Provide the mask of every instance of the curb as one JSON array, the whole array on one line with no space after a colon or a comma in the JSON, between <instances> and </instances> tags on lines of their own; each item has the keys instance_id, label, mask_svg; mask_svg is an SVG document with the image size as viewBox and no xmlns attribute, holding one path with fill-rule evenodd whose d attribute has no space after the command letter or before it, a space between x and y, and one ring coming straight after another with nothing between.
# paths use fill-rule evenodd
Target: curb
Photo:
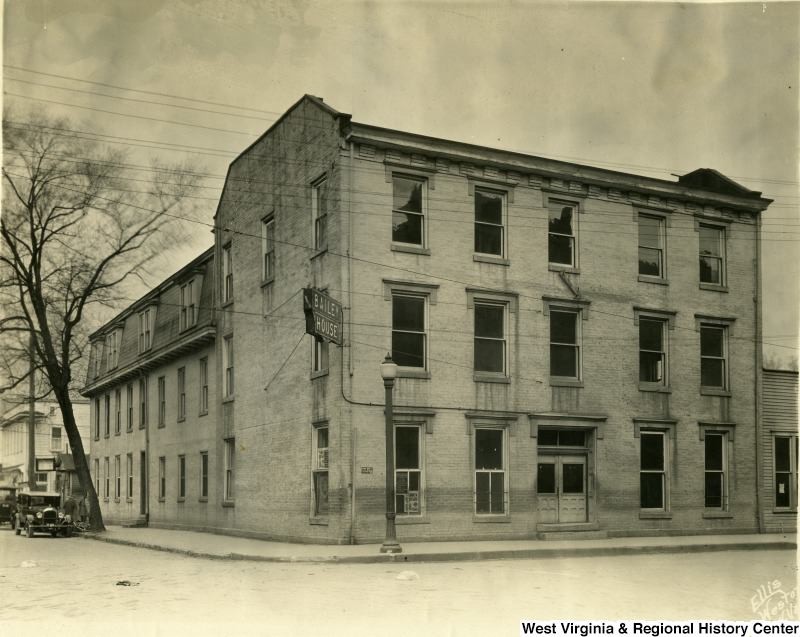
<instances>
[{"instance_id":1,"label":"curb","mask_svg":"<svg viewBox=\"0 0 800 637\"><path fill-rule=\"evenodd\" d=\"M642 546L589 547L512 549L501 549L485 551L468 551L440 553L384 554L349 556L265 556L234 553L222 554L202 552L179 548L107 537L95 534L83 534L83 538L114 544L181 555L194 558L222 561L248 561L272 563L364 564L409 563L432 563L436 562L558 558L690 553L760 550L797 550L797 543L790 541L765 543L755 542L742 542L723 544L664 545Z\"/></svg>"}]
</instances>

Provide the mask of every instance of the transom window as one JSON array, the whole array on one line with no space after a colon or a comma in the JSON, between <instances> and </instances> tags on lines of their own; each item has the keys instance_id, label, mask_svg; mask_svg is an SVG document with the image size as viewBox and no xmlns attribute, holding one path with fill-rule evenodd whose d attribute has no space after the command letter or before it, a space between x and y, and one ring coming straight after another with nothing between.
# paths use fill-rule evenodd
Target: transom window
<instances>
[{"instance_id":1,"label":"transom window","mask_svg":"<svg viewBox=\"0 0 800 637\"><path fill-rule=\"evenodd\" d=\"M575 266L575 233L574 229L576 207L572 204L551 199L548 203L549 216L548 235L548 247L549 263L561 265Z\"/></svg>"},{"instance_id":2,"label":"transom window","mask_svg":"<svg viewBox=\"0 0 800 637\"><path fill-rule=\"evenodd\" d=\"M392 358L397 365L404 367L425 368L426 364L426 297L393 293L392 298Z\"/></svg>"},{"instance_id":3,"label":"transom window","mask_svg":"<svg viewBox=\"0 0 800 637\"><path fill-rule=\"evenodd\" d=\"M728 356L727 347L727 331L725 326L706 325L700 325L701 373L701 386L722 389L727 389L728 366L727 361Z\"/></svg>"},{"instance_id":4,"label":"transom window","mask_svg":"<svg viewBox=\"0 0 800 637\"><path fill-rule=\"evenodd\" d=\"M661 510L666 510L667 494L665 443L665 433L658 431L641 431L640 436L640 505L642 509Z\"/></svg>"},{"instance_id":5,"label":"transom window","mask_svg":"<svg viewBox=\"0 0 800 637\"><path fill-rule=\"evenodd\" d=\"M586 447L586 433L584 430L566 429L550 429L539 427L537 434L537 446L544 446L571 447Z\"/></svg>"},{"instance_id":6,"label":"transom window","mask_svg":"<svg viewBox=\"0 0 800 637\"><path fill-rule=\"evenodd\" d=\"M392 241L402 243L423 246L425 234L424 190L425 180L404 176L394 175L392 179L393 187L392 228Z\"/></svg>"},{"instance_id":7,"label":"transom window","mask_svg":"<svg viewBox=\"0 0 800 637\"><path fill-rule=\"evenodd\" d=\"M401 515L420 515L422 510L422 480L421 457L421 427L415 425L411 426L395 426L395 486L396 514Z\"/></svg>"},{"instance_id":8,"label":"transom window","mask_svg":"<svg viewBox=\"0 0 800 637\"><path fill-rule=\"evenodd\" d=\"M699 224L699 252L700 282L720 285L724 285L724 266L725 254L724 250L725 230L720 227Z\"/></svg>"},{"instance_id":9,"label":"transom window","mask_svg":"<svg viewBox=\"0 0 800 637\"><path fill-rule=\"evenodd\" d=\"M578 311L573 311L550 309L550 375L556 377L572 378L576 379L580 378L580 350L579 337L580 315Z\"/></svg>"},{"instance_id":10,"label":"transom window","mask_svg":"<svg viewBox=\"0 0 800 637\"><path fill-rule=\"evenodd\" d=\"M638 214L638 251L639 271L640 275L664 278L665 272L664 254L665 246L665 220L661 217L642 214Z\"/></svg>"},{"instance_id":11,"label":"transom window","mask_svg":"<svg viewBox=\"0 0 800 637\"><path fill-rule=\"evenodd\" d=\"M506 352L505 305L501 304L475 301L474 306L475 317L474 334L474 370L478 371L504 374L506 370Z\"/></svg>"},{"instance_id":12,"label":"transom window","mask_svg":"<svg viewBox=\"0 0 800 637\"><path fill-rule=\"evenodd\" d=\"M667 359L665 343L667 320L639 317L639 380L643 383L666 385L666 365Z\"/></svg>"},{"instance_id":13,"label":"transom window","mask_svg":"<svg viewBox=\"0 0 800 637\"><path fill-rule=\"evenodd\" d=\"M504 445L505 429L476 428L474 432L475 438L474 442L475 492L475 514L505 514L507 509L506 502L506 462Z\"/></svg>"},{"instance_id":14,"label":"transom window","mask_svg":"<svg viewBox=\"0 0 800 637\"><path fill-rule=\"evenodd\" d=\"M476 253L503 256L505 240L504 235L504 217L506 194L503 192L485 189L476 187L474 191L475 225L475 244L474 248Z\"/></svg>"}]
</instances>

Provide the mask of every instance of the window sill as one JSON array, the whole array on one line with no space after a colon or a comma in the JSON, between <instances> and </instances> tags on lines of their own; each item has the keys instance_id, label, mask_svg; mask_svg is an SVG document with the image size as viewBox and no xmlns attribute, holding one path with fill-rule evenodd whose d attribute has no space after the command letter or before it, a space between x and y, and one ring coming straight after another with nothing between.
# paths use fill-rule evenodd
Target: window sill
<instances>
[{"instance_id":1,"label":"window sill","mask_svg":"<svg viewBox=\"0 0 800 637\"><path fill-rule=\"evenodd\" d=\"M728 287L724 285L715 284L711 283L706 283L700 282L698 287L702 290L714 291L719 292L728 293L729 291Z\"/></svg>"},{"instance_id":2,"label":"window sill","mask_svg":"<svg viewBox=\"0 0 800 637\"><path fill-rule=\"evenodd\" d=\"M310 260L314 260L324 254L328 251L328 247L326 245L325 247L317 249L315 249L315 252L310 256Z\"/></svg>"},{"instance_id":3,"label":"window sill","mask_svg":"<svg viewBox=\"0 0 800 637\"><path fill-rule=\"evenodd\" d=\"M159 423L157 426L158 429L164 429L165 427L165 423Z\"/></svg>"},{"instance_id":4,"label":"window sill","mask_svg":"<svg viewBox=\"0 0 800 637\"><path fill-rule=\"evenodd\" d=\"M660 277L644 275L638 275L638 281L648 283L665 286L668 286L669 284L668 280Z\"/></svg>"},{"instance_id":5,"label":"window sill","mask_svg":"<svg viewBox=\"0 0 800 637\"><path fill-rule=\"evenodd\" d=\"M264 288L270 285L275 281L275 277L274 276L268 279L265 279L261 282L260 287Z\"/></svg>"},{"instance_id":6,"label":"window sill","mask_svg":"<svg viewBox=\"0 0 800 637\"><path fill-rule=\"evenodd\" d=\"M399 252L430 256L431 252L430 248L427 248L420 246L411 245L395 243L393 242L390 247L391 251L395 252Z\"/></svg>"},{"instance_id":7,"label":"window sill","mask_svg":"<svg viewBox=\"0 0 800 637\"><path fill-rule=\"evenodd\" d=\"M235 506L235 500L223 500L221 504L222 508L234 508Z\"/></svg>"},{"instance_id":8,"label":"window sill","mask_svg":"<svg viewBox=\"0 0 800 637\"><path fill-rule=\"evenodd\" d=\"M403 378L430 379L431 375L430 371L421 369L407 369L399 368L397 371L397 378Z\"/></svg>"},{"instance_id":9,"label":"window sill","mask_svg":"<svg viewBox=\"0 0 800 637\"><path fill-rule=\"evenodd\" d=\"M426 524L430 524L430 520L423 514L419 515L403 515L397 514L395 521L396 525L405 525Z\"/></svg>"},{"instance_id":10,"label":"window sill","mask_svg":"<svg viewBox=\"0 0 800 637\"><path fill-rule=\"evenodd\" d=\"M178 418L177 421L179 423L185 422L186 420L185 415L184 417Z\"/></svg>"},{"instance_id":11,"label":"window sill","mask_svg":"<svg viewBox=\"0 0 800 637\"><path fill-rule=\"evenodd\" d=\"M206 497L199 497L197 502L206 503L208 502L208 498Z\"/></svg>"},{"instance_id":12,"label":"window sill","mask_svg":"<svg viewBox=\"0 0 800 637\"><path fill-rule=\"evenodd\" d=\"M707 511L702 514L703 519L731 519L734 517L732 512L727 511Z\"/></svg>"},{"instance_id":13,"label":"window sill","mask_svg":"<svg viewBox=\"0 0 800 637\"><path fill-rule=\"evenodd\" d=\"M140 424L138 428L140 429L138 430L142 430L146 429L147 426L146 423L144 424Z\"/></svg>"},{"instance_id":14,"label":"window sill","mask_svg":"<svg viewBox=\"0 0 800 637\"><path fill-rule=\"evenodd\" d=\"M580 274L580 269L574 266L565 264L548 263L548 270L555 272L561 272L575 274Z\"/></svg>"},{"instance_id":15,"label":"window sill","mask_svg":"<svg viewBox=\"0 0 800 637\"><path fill-rule=\"evenodd\" d=\"M103 501L107 503L108 501L109 503L109 497L105 496L104 498L103 496Z\"/></svg>"},{"instance_id":16,"label":"window sill","mask_svg":"<svg viewBox=\"0 0 800 637\"><path fill-rule=\"evenodd\" d=\"M473 523L511 523L511 519L510 515L504 514L473 514Z\"/></svg>"},{"instance_id":17,"label":"window sill","mask_svg":"<svg viewBox=\"0 0 800 637\"><path fill-rule=\"evenodd\" d=\"M322 370L311 372L310 377L311 380L328 376L329 374L329 369L324 369L326 370Z\"/></svg>"},{"instance_id":18,"label":"window sill","mask_svg":"<svg viewBox=\"0 0 800 637\"><path fill-rule=\"evenodd\" d=\"M798 514L796 509L780 508L773 508L772 511L773 514L784 515L794 515Z\"/></svg>"},{"instance_id":19,"label":"window sill","mask_svg":"<svg viewBox=\"0 0 800 637\"><path fill-rule=\"evenodd\" d=\"M582 380L569 378L565 377L550 377L549 382L550 386L563 387L572 387L583 388L585 383Z\"/></svg>"},{"instance_id":20,"label":"window sill","mask_svg":"<svg viewBox=\"0 0 800 637\"><path fill-rule=\"evenodd\" d=\"M228 397L224 397L221 402L224 404L233 402L235 398L235 396L226 396Z\"/></svg>"},{"instance_id":21,"label":"window sill","mask_svg":"<svg viewBox=\"0 0 800 637\"><path fill-rule=\"evenodd\" d=\"M133 432L133 428L131 427L126 429L126 433L131 433Z\"/></svg>"},{"instance_id":22,"label":"window sill","mask_svg":"<svg viewBox=\"0 0 800 637\"><path fill-rule=\"evenodd\" d=\"M309 516L309 524L311 525L324 526L328 526L329 522L327 516Z\"/></svg>"},{"instance_id":23,"label":"window sill","mask_svg":"<svg viewBox=\"0 0 800 637\"><path fill-rule=\"evenodd\" d=\"M207 411L202 411L198 413L198 417L200 417L207 416L209 412L206 410Z\"/></svg>"},{"instance_id":24,"label":"window sill","mask_svg":"<svg viewBox=\"0 0 800 637\"><path fill-rule=\"evenodd\" d=\"M177 502L180 503L184 503L185 501L185 497L179 497L178 499L177 497Z\"/></svg>"},{"instance_id":25,"label":"window sill","mask_svg":"<svg viewBox=\"0 0 800 637\"><path fill-rule=\"evenodd\" d=\"M641 392L645 392L664 393L668 394L672 393L671 387L667 386L655 384L639 383L638 390Z\"/></svg>"},{"instance_id":26,"label":"window sill","mask_svg":"<svg viewBox=\"0 0 800 637\"><path fill-rule=\"evenodd\" d=\"M487 255L481 254L473 254L473 261L477 262L493 264L506 266L510 266L511 264L509 259L498 256Z\"/></svg>"},{"instance_id":27,"label":"window sill","mask_svg":"<svg viewBox=\"0 0 800 637\"><path fill-rule=\"evenodd\" d=\"M103 435L104 439L108 439L110 438L110 434L107 433Z\"/></svg>"},{"instance_id":28,"label":"window sill","mask_svg":"<svg viewBox=\"0 0 800 637\"><path fill-rule=\"evenodd\" d=\"M165 498L164 497L160 497L156 500L160 503L164 503L165 502Z\"/></svg>"},{"instance_id":29,"label":"window sill","mask_svg":"<svg viewBox=\"0 0 800 637\"><path fill-rule=\"evenodd\" d=\"M700 395L721 396L729 397L733 394L728 390L718 388L700 387Z\"/></svg>"},{"instance_id":30,"label":"window sill","mask_svg":"<svg viewBox=\"0 0 800 637\"><path fill-rule=\"evenodd\" d=\"M234 299L232 298L226 301L221 304L221 308L224 309L233 305L234 303Z\"/></svg>"},{"instance_id":31,"label":"window sill","mask_svg":"<svg viewBox=\"0 0 800 637\"><path fill-rule=\"evenodd\" d=\"M646 511L640 511L639 515L639 519L672 519L672 512Z\"/></svg>"},{"instance_id":32,"label":"window sill","mask_svg":"<svg viewBox=\"0 0 800 637\"><path fill-rule=\"evenodd\" d=\"M126 503L131 503L135 500L131 497L127 497L126 499Z\"/></svg>"},{"instance_id":33,"label":"window sill","mask_svg":"<svg viewBox=\"0 0 800 637\"><path fill-rule=\"evenodd\" d=\"M115 497L114 500L115 503L119 503L120 502L120 498L119 497Z\"/></svg>"},{"instance_id":34,"label":"window sill","mask_svg":"<svg viewBox=\"0 0 800 637\"><path fill-rule=\"evenodd\" d=\"M492 383L501 384L510 384L511 380L509 377L503 374L499 374L488 372L473 372L473 378L474 382Z\"/></svg>"}]
</instances>

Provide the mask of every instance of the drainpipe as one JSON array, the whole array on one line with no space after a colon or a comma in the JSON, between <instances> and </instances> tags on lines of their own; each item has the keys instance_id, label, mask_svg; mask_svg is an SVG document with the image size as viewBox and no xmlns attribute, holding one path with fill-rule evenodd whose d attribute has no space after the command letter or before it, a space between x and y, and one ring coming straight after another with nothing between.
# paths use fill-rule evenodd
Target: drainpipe
<instances>
[{"instance_id":1,"label":"drainpipe","mask_svg":"<svg viewBox=\"0 0 800 637\"><path fill-rule=\"evenodd\" d=\"M352 205L354 150L354 144L348 137L349 155L348 178L348 209L347 264L347 295L348 317L352 319L352 263L350 258L352 243ZM349 419L351 440L351 481L350 521L349 544L355 544L356 500L357 429L355 425L355 420L352 416L353 405L346 405L352 415ZM353 364L352 345L352 320L349 319L347 328L348 342L348 376L352 393ZM342 385L341 390L344 391L344 353L346 348L342 347L342 353L340 381Z\"/></svg>"},{"instance_id":2,"label":"drainpipe","mask_svg":"<svg viewBox=\"0 0 800 637\"><path fill-rule=\"evenodd\" d=\"M756 222L756 230L754 274L754 296L755 334L754 354L755 368L755 435L756 439L755 450L756 496L755 500L757 511L758 533L765 532L762 489L763 485L762 464L763 443L762 438L762 407L761 402L763 381L762 364L762 316L761 293L761 251L760 246L762 216L759 212Z\"/></svg>"},{"instance_id":3,"label":"drainpipe","mask_svg":"<svg viewBox=\"0 0 800 637\"><path fill-rule=\"evenodd\" d=\"M139 377L144 380L144 386L147 400L145 402L147 410L144 415L145 429L145 474L144 478L145 490L145 526L149 526L149 516L151 491L150 480L150 472L149 468L151 463L150 449L149 422L149 393L150 390L145 373L140 370ZM143 402L140 396L140 407ZM140 413L140 418L143 416Z\"/></svg>"}]
</instances>

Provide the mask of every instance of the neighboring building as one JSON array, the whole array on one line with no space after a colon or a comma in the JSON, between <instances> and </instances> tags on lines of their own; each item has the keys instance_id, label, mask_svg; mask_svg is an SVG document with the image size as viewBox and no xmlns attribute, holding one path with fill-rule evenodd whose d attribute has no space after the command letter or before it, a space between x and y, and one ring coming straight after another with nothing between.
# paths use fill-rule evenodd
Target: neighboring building
<instances>
[{"instance_id":1,"label":"neighboring building","mask_svg":"<svg viewBox=\"0 0 800 637\"><path fill-rule=\"evenodd\" d=\"M216 482L209 480L210 472L217 470L222 444L216 392L213 249L209 249L89 337L92 344L86 393L91 401L92 473L105 520L109 522L149 522L155 525L211 526L222 498Z\"/></svg>"},{"instance_id":2,"label":"neighboring building","mask_svg":"<svg viewBox=\"0 0 800 637\"><path fill-rule=\"evenodd\" d=\"M59 470L47 471L36 471L34 486L35 490L61 492L69 495L80 488L75 476L69 443L60 409L55 399L36 400L34 407L35 419L35 456L37 460L52 460ZM27 396L16 394L0 398L0 485L22 485L30 489L28 478L28 451L29 401ZM83 443L85 452L89 453L89 401L81 398L73 398L73 412Z\"/></svg>"},{"instance_id":3,"label":"neighboring building","mask_svg":"<svg viewBox=\"0 0 800 637\"><path fill-rule=\"evenodd\" d=\"M761 428L760 452L762 488L761 492L764 530L775 532L795 532L797 528L798 482L798 371L764 369L762 377Z\"/></svg>"},{"instance_id":4,"label":"neighboring building","mask_svg":"<svg viewBox=\"0 0 800 637\"><path fill-rule=\"evenodd\" d=\"M312 96L305 96L231 164L217 212L213 266L208 252L96 333L107 345L87 384L95 420L107 432L93 444L95 479L108 481L114 459L146 454L149 477L143 503L152 524L310 542L368 542L381 540L385 526L384 401L379 365L388 350L400 367L394 393L397 523L399 540L539 537L552 533L620 535L752 532L758 529L756 462L756 377L760 366L759 215L771 202L708 168L668 181L358 124ZM305 334L300 289L322 289L344 304L344 347L317 342ZM106 424L116 389L140 382L150 388L144 430L114 437ZM202 263L206 266L199 311L204 320L184 340L178 328L179 288ZM177 422L179 368L184 368L189 405L197 405L199 359L207 359L209 416ZM109 500L103 511L109 519L131 519L137 512ZM116 346L123 371L104 371L105 361ZM136 350L145 324L157 346ZM140 463L134 462L129 483L138 494ZM165 378L166 407L155 396ZM168 365L155 351L176 353Z\"/></svg>"}]
</instances>

